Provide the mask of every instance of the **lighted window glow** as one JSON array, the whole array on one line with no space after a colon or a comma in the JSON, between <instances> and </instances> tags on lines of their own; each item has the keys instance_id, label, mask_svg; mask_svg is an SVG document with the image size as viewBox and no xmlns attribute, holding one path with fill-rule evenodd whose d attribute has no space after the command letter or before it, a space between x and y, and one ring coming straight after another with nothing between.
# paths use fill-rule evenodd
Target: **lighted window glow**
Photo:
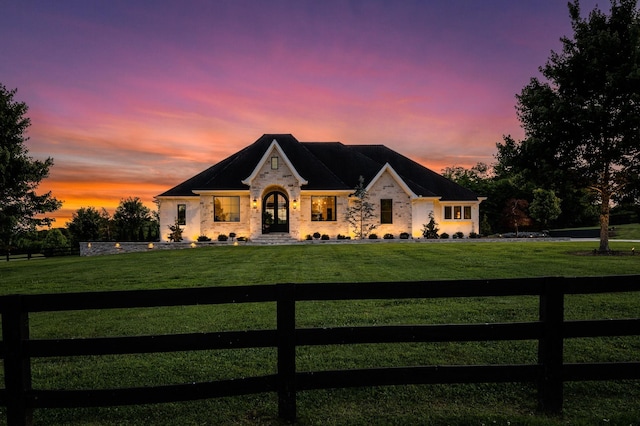
<instances>
[{"instance_id":1,"label":"lighted window glow","mask_svg":"<svg viewBox=\"0 0 640 426\"><path fill-rule=\"evenodd\" d=\"M272 157L271 160L271 169L276 170L277 170L279 165L278 162L278 157Z\"/></svg>"},{"instance_id":2,"label":"lighted window glow","mask_svg":"<svg viewBox=\"0 0 640 426\"><path fill-rule=\"evenodd\" d=\"M236 196L232 196L230 197L214 197L214 222L240 222L240 197Z\"/></svg>"},{"instance_id":3,"label":"lighted window glow","mask_svg":"<svg viewBox=\"0 0 640 426\"><path fill-rule=\"evenodd\" d=\"M471 220L471 206L444 206L444 220Z\"/></svg>"},{"instance_id":4,"label":"lighted window glow","mask_svg":"<svg viewBox=\"0 0 640 426\"><path fill-rule=\"evenodd\" d=\"M311 196L311 221L336 221L336 196Z\"/></svg>"}]
</instances>

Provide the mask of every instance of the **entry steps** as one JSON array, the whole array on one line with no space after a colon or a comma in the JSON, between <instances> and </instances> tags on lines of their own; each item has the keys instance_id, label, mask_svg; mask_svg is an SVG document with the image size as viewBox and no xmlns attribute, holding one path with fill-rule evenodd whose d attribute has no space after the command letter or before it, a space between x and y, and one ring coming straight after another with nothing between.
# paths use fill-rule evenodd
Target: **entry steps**
<instances>
[{"instance_id":1,"label":"entry steps","mask_svg":"<svg viewBox=\"0 0 640 426\"><path fill-rule=\"evenodd\" d=\"M288 233L284 233L272 232L274 233L262 234L257 237L250 240L250 243L254 245L286 245L297 244L300 242L294 238Z\"/></svg>"}]
</instances>

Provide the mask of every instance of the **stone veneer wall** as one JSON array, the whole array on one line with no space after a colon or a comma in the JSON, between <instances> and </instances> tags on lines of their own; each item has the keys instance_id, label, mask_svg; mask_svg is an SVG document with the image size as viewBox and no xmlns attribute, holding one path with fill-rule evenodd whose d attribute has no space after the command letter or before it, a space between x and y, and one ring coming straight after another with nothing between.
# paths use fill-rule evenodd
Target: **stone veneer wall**
<instances>
[{"instance_id":1,"label":"stone veneer wall","mask_svg":"<svg viewBox=\"0 0 640 426\"><path fill-rule=\"evenodd\" d=\"M166 250L185 249L203 247L214 245L224 245L235 244L230 241L218 242L153 242L152 243L146 242L80 242L80 256L89 256L106 255L139 252L147 252L159 250Z\"/></svg>"}]
</instances>

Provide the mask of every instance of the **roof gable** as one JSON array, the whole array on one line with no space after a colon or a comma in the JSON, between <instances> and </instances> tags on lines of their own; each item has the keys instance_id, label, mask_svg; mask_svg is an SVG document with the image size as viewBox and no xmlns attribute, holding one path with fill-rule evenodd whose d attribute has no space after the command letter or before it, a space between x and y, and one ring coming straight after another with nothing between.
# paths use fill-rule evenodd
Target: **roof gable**
<instances>
[{"instance_id":1,"label":"roof gable","mask_svg":"<svg viewBox=\"0 0 640 426\"><path fill-rule=\"evenodd\" d=\"M385 165L381 168L377 174L370 182L365 188L368 192L373 186L381 177L385 173L389 173L392 177L409 196L416 199L417 195L413 191L404 181L400 176L393 168L389 163L385 163Z\"/></svg>"},{"instance_id":2,"label":"roof gable","mask_svg":"<svg viewBox=\"0 0 640 426\"><path fill-rule=\"evenodd\" d=\"M295 177L301 185L305 185L309 182L301 176L296 169L280 146L277 140L274 138L267 150L265 150L264 154L260 160L259 160L251 174L246 178L241 181L244 185L251 185L251 183L265 163L267 162L272 155L273 151L275 150L289 168Z\"/></svg>"},{"instance_id":3,"label":"roof gable","mask_svg":"<svg viewBox=\"0 0 640 426\"><path fill-rule=\"evenodd\" d=\"M355 150L382 165L388 162L391 166L418 197L440 197L442 201L453 200L461 200L476 201L479 197L474 192L465 188L435 172L383 145L352 145L351 148Z\"/></svg>"}]
</instances>

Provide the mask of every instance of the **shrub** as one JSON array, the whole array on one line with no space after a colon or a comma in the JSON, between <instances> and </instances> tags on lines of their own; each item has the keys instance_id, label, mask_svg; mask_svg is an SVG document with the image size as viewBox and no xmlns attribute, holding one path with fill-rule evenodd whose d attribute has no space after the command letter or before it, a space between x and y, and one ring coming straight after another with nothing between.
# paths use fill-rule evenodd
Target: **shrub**
<instances>
[{"instance_id":1,"label":"shrub","mask_svg":"<svg viewBox=\"0 0 640 426\"><path fill-rule=\"evenodd\" d=\"M424 238L429 239L437 239L438 237L439 228L436 226L438 225L435 221L434 217L433 212L430 212L429 215L430 220L427 224L423 224L422 234Z\"/></svg>"},{"instance_id":2,"label":"shrub","mask_svg":"<svg viewBox=\"0 0 640 426\"><path fill-rule=\"evenodd\" d=\"M199 235L197 239L198 242L206 242L211 241L211 238L210 238L205 235Z\"/></svg>"},{"instance_id":3,"label":"shrub","mask_svg":"<svg viewBox=\"0 0 640 426\"><path fill-rule=\"evenodd\" d=\"M377 234L373 233L371 234L369 234L368 238L371 239L378 239L378 238Z\"/></svg>"},{"instance_id":4,"label":"shrub","mask_svg":"<svg viewBox=\"0 0 640 426\"><path fill-rule=\"evenodd\" d=\"M447 239L449 238L449 234L447 233L443 233L441 234L440 235L440 239Z\"/></svg>"},{"instance_id":5,"label":"shrub","mask_svg":"<svg viewBox=\"0 0 640 426\"><path fill-rule=\"evenodd\" d=\"M175 242L179 242L183 240L182 234L183 230L180 227L178 219L176 217L174 225L167 225L171 232L168 235L169 242L170 241Z\"/></svg>"},{"instance_id":6,"label":"shrub","mask_svg":"<svg viewBox=\"0 0 640 426\"><path fill-rule=\"evenodd\" d=\"M321 237L321 234L318 232L314 232L313 234L313 238L317 239Z\"/></svg>"},{"instance_id":7,"label":"shrub","mask_svg":"<svg viewBox=\"0 0 640 426\"><path fill-rule=\"evenodd\" d=\"M479 234L475 232L471 232L469 235L469 238L472 239L480 238L480 235Z\"/></svg>"},{"instance_id":8,"label":"shrub","mask_svg":"<svg viewBox=\"0 0 640 426\"><path fill-rule=\"evenodd\" d=\"M248 238L243 236L239 236L241 237L237 237L237 241L241 242L245 242L248 241Z\"/></svg>"},{"instance_id":9,"label":"shrub","mask_svg":"<svg viewBox=\"0 0 640 426\"><path fill-rule=\"evenodd\" d=\"M346 236L341 234L338 234L337 237L338 240L350 240L351 238L350 236Z\"/></svg>"},{"instance_id":10,"label":"shrub","mask_svg":"<svg viewBox=\"0 0 640 426\"><path fill-rule=\"evenodd\" d=\"M233 242L233 240L236 236L236 233L232 232L229 234L229 236L232 240Z\"/></svg>"},{"instance_id":11,"label":"shrub","mask_svg":"<svg viewBox=\"0 0 640 426\"><path fill-rule=\"evenodd\" d=\"M454 234L454 238L456 238L460 239L464 238L464 233L459 231Z\"/></svg>"},{"instance_id":12,"label":"shrub","mask_svg":"<svg viewBox=\"0 0 640 426\"><path fill-rule=\"evenodd\" d=\"M321 239L322 240L328 240L330 239L329 235L325 234L322 234Z\"/></svg>"},{"instance_id":13,"label":"shrub","mask_svg":"<svg viewBox=\"0 0 640 426\"><path fill-rule=\"evenodd\" d=\"M399 236L400 239L409 239L410 235L410 234L406 232L402 232Z\"/></svg>"},{"instance_id":14,"label":"shrub","mask_svg":"<svg viewBox=\"0 0 640 426\"><path fill-rule=\"evenodd\" d=\"M394 235L390 233L386 233L385 235L384 233L383 239L394 239Z\"/></svg>"},{"instance_id":15,"label":"shrub","mask_svg":"<svg viewBox=\"0 0 640 426\"><path fill-rule=\"evenodd\" d=\"M226 241L228 240L228 236L225 234L220 234L219 236L218 234L217 240L220 241Z\"/></svg>"},{"instance_id":16,"label":"shrub","mask_svg":"<svg viewBox=\"0 0 640 426\"><path fill-rule=\"evenodd\" d=\"M307 234L305 238L305 240L311 240L314 238L309 234Z\"/></svg>"}]
</instances>

